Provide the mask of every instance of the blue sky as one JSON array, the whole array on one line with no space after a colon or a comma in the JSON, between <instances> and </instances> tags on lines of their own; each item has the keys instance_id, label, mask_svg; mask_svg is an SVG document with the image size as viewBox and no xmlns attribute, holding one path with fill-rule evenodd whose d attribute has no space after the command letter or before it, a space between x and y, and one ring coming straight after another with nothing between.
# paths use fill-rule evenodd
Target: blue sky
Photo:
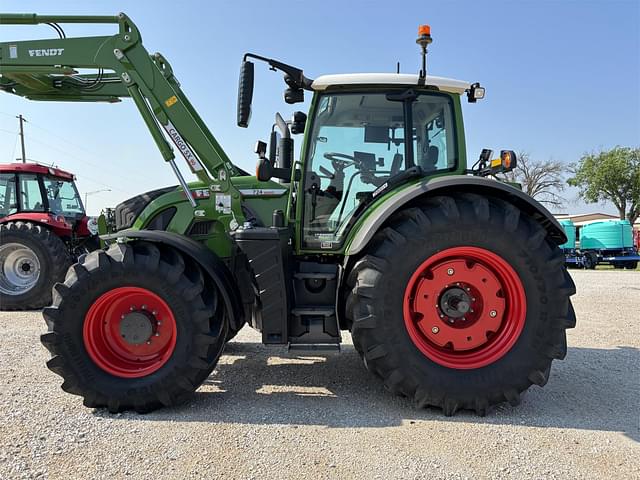
<instances>
[{"instance_id":1,"label":"blue sky","mask_svg":"<svg viewBox=\"0 0 640 480\"><path fill-rule=\"evenodd\" d=\"M568 163L578 160L584 152L621 145L640 145L640 0L618 1L418 1L414 2L332 1L313 2L215 1L69 1L3 0L0 4L1 11L68 14L113 14L124 10L139 26L149 52L161 51L169 60L186 93L234 162L251 172L256 159L252 151L256 138L266 139L276 110L288 118L293 110L307 107L284 104L282 77L258 65L251 126L247 130L236 127L236 96L238 69L243 52L252 51L302 67L309 77L330 73L394 71L399 60L402 72L418 72L420 55L415 41L418 24L430 23L434 40L429 52L428 73L479 82L488 88L485 101L464 105L468 157L473 161L482 148L526 150L535 158L554 158ZM110 190L89 196L89 211L95 213L138 192L176 183L168 166L164 164L130 99L116 105L38 103L5 94L0 94L0 162L18 157L16 114L26 116L27 157L43 162L53 162L78 174L81 191ZM0 41L51 37L53 32L46 26L4 26L0 26ZM113 26L63 25L68 36L103 35L113 31ZM566 211L613 210L609 207L569 203Z\"/></svg>"}]
</instances>

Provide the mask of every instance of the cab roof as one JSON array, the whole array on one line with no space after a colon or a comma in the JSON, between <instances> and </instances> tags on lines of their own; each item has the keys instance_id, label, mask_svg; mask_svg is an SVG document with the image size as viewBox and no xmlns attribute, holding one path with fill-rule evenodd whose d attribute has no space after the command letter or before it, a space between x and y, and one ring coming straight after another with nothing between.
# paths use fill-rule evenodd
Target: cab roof
<instances>
[{"instance_id":1,"label":"cab roof","mask_svg":"<svg viewBox=\"0 0 640 480\"><path fill-rule=\"evenodd\" d=\"M331 86L350 85L418 85L419 76L415 74L375 73L353 73L349 74L338 74L324 75L316 78L312 84L312 90L321 91ZM442 91L459 94L463 94L471 86L470 82L442 77L426 75L425 85L434 86Z\"/></svg>"},{"instance_id":2,"label":"cab roof","mask_svg":"<svg viewBox=\"0 0 640 480\"><path fill-rule=\"evenodd\" d=\"M0 164L0 173L15 172L34 173L47 174L68 180L74 180L74 175L70 173L60 169L47 166L35 163L25 163L15 162L17 163Z\"/></svg>"}]
</instances>

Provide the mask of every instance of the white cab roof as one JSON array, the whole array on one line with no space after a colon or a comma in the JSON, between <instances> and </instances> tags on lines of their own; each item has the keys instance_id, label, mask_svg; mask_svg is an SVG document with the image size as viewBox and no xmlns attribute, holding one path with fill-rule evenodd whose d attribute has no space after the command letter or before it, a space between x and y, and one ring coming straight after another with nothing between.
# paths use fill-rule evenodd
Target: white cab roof
<instances>
[{"instance_id":1,"label":"white cab roof","mask_svg":"<svg viewBox=\"0 0 640 480\"><path fill-rule=\"evenodd\" d=\"M317 78L313 81L312 86L313 90L323 90L331 86L344 85L382 85L386 84L401 85L418 85L418 74L371 73L353 73L351 74L342 74L324 75ZM442 77L426 75L426 85L436 86L443 91L460 94L470 87L470 82Z\"/></svg>"}]
</instances>

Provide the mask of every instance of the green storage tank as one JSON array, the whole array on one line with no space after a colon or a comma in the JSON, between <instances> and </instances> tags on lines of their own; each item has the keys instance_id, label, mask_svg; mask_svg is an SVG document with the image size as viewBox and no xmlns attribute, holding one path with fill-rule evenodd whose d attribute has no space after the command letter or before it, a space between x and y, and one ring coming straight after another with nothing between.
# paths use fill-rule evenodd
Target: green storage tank
<instances>
[{"instance_id":1,"label":"green storage tank","mask_svg":"<svg viewBox=\"0 0 640 480\"><path fill-rule=\"evenodd\" d=\"M575 249L576 245L576 229L574 223L570 219L566 219L559 222L561 225L568 239L566 243L560 245L560 249L569 250Z\"/></svg>"},{"instance_id":2,"label":"green storage tank","mask_svg":"<svg viewBox=\"0 0 640 480\"><path fill-rule=\"evenodd\" d=\"M582 227L580 239L581 250L616 250L633 247L633 236L632 227L629 221L625 220L615 220L611 221L605 221L588 224Z\"/></svg>"}]
</instances>

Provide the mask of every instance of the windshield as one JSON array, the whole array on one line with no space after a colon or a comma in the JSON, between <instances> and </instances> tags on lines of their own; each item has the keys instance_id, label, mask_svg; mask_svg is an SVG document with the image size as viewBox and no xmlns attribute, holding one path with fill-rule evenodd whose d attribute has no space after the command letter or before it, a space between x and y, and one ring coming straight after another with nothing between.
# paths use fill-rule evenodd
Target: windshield
<instances>
[{"instance_id":1,"label":"windshield","mask_svg":"<svg viewBox=\"0 0 640 480\"><path fill-rule=\"evenodd\" d=\"M16 189L16 181L14 173L2 173L0 176L0 218L13 214L17 212Z\"/></svg>"},{"instance_id":2,"label":"windshield","mask_svg":"<svg viewBox=\"0 0 640 480\"><path fill-rule=\"evenodd\" d=\"M319 100L313 123L308 154L305 164L304 190L305 196L303 245L310 248L333 249L341 245L349 227L349 221L362 203L370 201L378 188L384 189L387 181L415 165L420 167L424 175L456 169L457 159L453 103L449 95L433 92L419 93L415 98L403 102L392 99L385 93L369 92L365 93L338 93L325 95ZM411 149L406 149L405 118L411 118Z\"/></svg>"},{"instance_id":3,"label":"windshield","mask_svg":"<svg viewBox=\"0 0 640 480\"><path fill-rule=\"evenodd\" d=\"M46 192L51 213L66 216L84 215L84 209L79 195L76 189L74 182L69 180L65 180L53 177L44 177L43 181Z\"/></svg>"}]
</instances>

